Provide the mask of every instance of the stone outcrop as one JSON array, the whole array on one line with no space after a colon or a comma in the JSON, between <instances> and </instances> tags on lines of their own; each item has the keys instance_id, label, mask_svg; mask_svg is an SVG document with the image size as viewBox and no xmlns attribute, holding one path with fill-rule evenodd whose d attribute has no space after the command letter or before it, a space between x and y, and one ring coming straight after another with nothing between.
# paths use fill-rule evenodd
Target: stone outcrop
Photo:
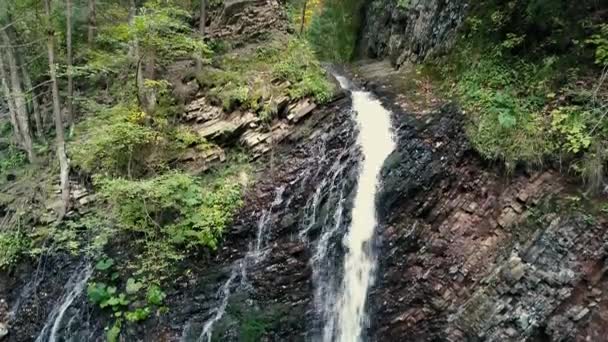
<instances>
[{"instance_id":1,"label":"stone outcrop","mask_svg":"<svg viewBox=\"0 0 608 342\"><path fill-rule=\"evenodd\" d=\"M240 144L252 152L252 157L256 159L266 153L289 136L306 118L310 116L318 106L312 99L306 98L290 103L286 97L279 102L280 111L277 119L270 123L264 123L255 113L238 111L225 114L221 107L212 105L206 97L202 96L186 105L182 120L198 135L205 140L219 144ZM213 161L225 158L220 155L219 150L215 149L201 159L207 164ZM191 162L197 158L194 151L189 151L180 160ZM344 95L339 94L337 98Z\"/></svg>"},{"instance_id":2,"label":"stone outcrop","mask_svg":"<svg viewBox=\"0 0 608 342\"><path fill-rule=\"evenodd\" d=\"M365 18L361 36L360 47L362 54L373 57L389 57L393 64L399 66L406 62L416 62L442 53L453 44L457 29L463 21L467 6L467 0L411 0L407 1L399 0L374 0L365 4Z\"/></svg>"},{"instance_id":3,"label":"stone outcrop","mask_svg":"<svg viewBox=\"0 0 608 342\"><path fill-rule=\"evenodd\" d=\"M222 6L213 18L208 29L208 37L215 39L228 39L237 43L250 43L266 36L274 32L286 32L289 28L289 24L284 7L278 0L230 0L222 2Z\"/></svg>"}]
</instances>

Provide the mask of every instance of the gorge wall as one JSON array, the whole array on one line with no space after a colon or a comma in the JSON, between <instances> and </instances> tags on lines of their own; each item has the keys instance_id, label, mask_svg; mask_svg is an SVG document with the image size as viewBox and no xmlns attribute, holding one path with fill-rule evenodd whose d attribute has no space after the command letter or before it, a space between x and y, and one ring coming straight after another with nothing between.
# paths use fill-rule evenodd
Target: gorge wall
<instances>
[{"instance_id":1,"label":"gorge wall","mask_svg":"<svg viewBox=\"0 0 608 342\"><path fill-rule=\"evenodd\" d=\"M375 282L370 290L366 309L370 323L364 332L364 341L605 341L608 323L608 218L573 195L572 184L557 172L549 170L518 170L511 175L482 159L472 148L465 133L463 112L455 105L436 101L416 106L400 86L405 76L393 67L424 60L448 50L467 11L467 0L373 0L366 4L359 48L366 56L390 59L391 63L368 63L351 73L356 87L372 91L391 112L397 147L383 165L380 191L376 201L380 221L373 247L378 260ZM240 144L261 159L255 170L258 181L245 194L244 204L216 251L200 251L179 263L179 270L166 291L166 312L123 330L122 341L319 341L327 318L320 308L328 298L323 289L335 289L345 252L343 238L348 229L361 154L355 142L357 130L351 114L352 100L348 94L339 94L323 107L301 101L267 133L241 113L209 118L213 112L205 97L188 99L184 119L212 138L222 134L241 135ZM60 305L71 274L81 273L85 261L66 254L44 258L0 276L0 322L7 322L6 341L32 341L38 336L51 310ZM214 17L209 34L219 38L242 32L243 41L262 40L260 33L288 25L270 20L281 9L276 1L226 1L227 7ZM109 318L82 295L65 311L64 340L104 340ZM220 149L217 156L192 156L193 168L204 168L194 162L222 159ZM227 10L235 19L224 23ZM207 331L213 320L212 334Z\"/></svg>"},{"instance_id":2,"label":"gorge wall","mask_svg":"<svg viewBox=\"0 0 608 342\"><path fill-rule=\"evenodd\" d=\"M406 62L419 62L428 57L439 54L449 49L453 42L457 29L463 21L468 7L466 0L429 0L375 0L364 4L364 19L360 41L360 52L365 56L376 58L388 57L394 65L399 66Z\"/></svg>"}]
</instances>

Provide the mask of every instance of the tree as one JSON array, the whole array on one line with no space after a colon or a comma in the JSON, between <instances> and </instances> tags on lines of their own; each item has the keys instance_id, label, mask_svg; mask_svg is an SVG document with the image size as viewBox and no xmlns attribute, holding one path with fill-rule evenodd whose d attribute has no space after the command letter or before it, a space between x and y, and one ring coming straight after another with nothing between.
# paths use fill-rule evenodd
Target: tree
<instances>
[{"instance_id":1,"label":"tree","mask_svg":"<svg viewBox=\"0 0 608 342\"><path fill-rule=\"evenodd\" d=\"M201 0L200 9L200 13L199 30L201 37L205 38L205 32L207 17L207 0Z\"/></svg>"},{"instance_id":2,"label":"tree","mask_svg":"<svg viewBox=\"0 0 608 342\"><path fill-rule=\"evenodd\" d=\"M305 0L304 0L301 17L300 35L304 34L303 33L306 21L307 2L309 1Z\"/></svg>"},{"instance_id":3,"label":"tree","mask_svg":"<svg viewBox=\"0 0 608 342\"><path fill-rule=\"evenodd\" d=\"M33 85L30 74L27 68L24 66L21 71L22 71L25 88L27 89L28 96L28 100L31 104L32 113L36 127L36 136L41 139L44 139L44 127L41 113L40 104L35 91ZM26 65L23 62L22 65Z\"/></svg>"},{"instance_id":4,"label":"tree","mask_svg":"<svg viewBox=\"0 0 608 342\"><path fill-rule=\"evenodd\" d=\"M67 87L67 97L66 101L67 113L67 120L69 128L71 134L73 130L73 120L74 122L73 113L73 76L72 43L72 0L67 0L66 3L66 52L67 74L67 78L68 82Z\"/></svg>"},{"instance_id":5,"label":"tree","mask_svg":"<svg viewBox=\"0 0 608 342\"><path fill-rule=\"evenodd\" d=\"M53 112L56 134L56 151L60 166L60 180L62 204L63 204L59 214L60 219L64 217L69 207L69 199L70 195L69 182L69 165L66 153L64 132L63 121L60 107L60 103L55 62L55 42L54 31L51 22L51 0L44 0L45 11L47 18L47 47L48 53L49 73L51 81L52 94Z\"/></svg>"},{"instance_id":6,"label":"tree","mask_svg":"<svg viewBox=\"0 0 608 342\"><path fill-rule=\"evenodd\" d=\"M13 44L7 32L7 28L0 31L0 33L4 46L3 48L6 52L6 59L8 66L11 93L10 96L14 104L16 119L20 134L19 136L22 147L24 148L30 161L33 162L34 158L32 138L27 109L27 103L23 91L20 71L20 68L17 63L16 52L13 47Z\"/></svg>"},{"instance_id":7,"label":"tree","mask_svg":"<svg viewBox=\"0 0 608 342\"><path fill-rule=\"evenodd\" d=\"M200 5L199 31L200 37L201 35L201 40L204 40L205 34L207 15L207 0L201 0ZM200 72L202 68L203 62L200 58L196 58L196 69Z\"/></svg>"},{"instance_id":8,"label":"tree","mask_svg":"<svg viewBox=\"0 0 608 342\"><path fill-rule=\"evenodd\" d=\"M4 53L0 50L0 85L5 96L6 101L9 111L9 115L14 134L14 139L17 145L22 145L22 140L19 125L17 121L16 110L15 106L8 84L9 83L5 67L4 59L5 59Z\"/></svg>"},{"instance_id":9,"label":"tree","mask_svg":"<svg viewBox=\"0 0 608 342\"><path fill-rule=\"evenodd\" d=\"M94 43L97 29L96 8L96 0L89 0L88 5L88 11L89 9L88 18L88 32L87 39L89 47L92 47Z\"/></svg>"}]
</instances>

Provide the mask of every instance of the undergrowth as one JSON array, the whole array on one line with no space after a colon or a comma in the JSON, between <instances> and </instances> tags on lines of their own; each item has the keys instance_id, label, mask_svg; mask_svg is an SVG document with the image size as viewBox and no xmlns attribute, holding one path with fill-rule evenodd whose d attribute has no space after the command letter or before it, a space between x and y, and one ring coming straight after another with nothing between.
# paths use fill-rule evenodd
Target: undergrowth
<instances>
[{"instance_id":1,"label":"undergrowth","mask_svg":"<svg viewBox=\"0 0 608 342\"><path fill-rule=\"evenodd\" d=\"M459 100L466 112L468 119L467 132L475 148L487 159L503 161L510 172L519 164L530 165L542 165L546 163L558 163L582 177L593 191L598 190L604 182L605 166L608 161L604 143L608 138L608 121L604 120L607 95L601 69L606 66L607 28L590 20L593 6L570 8L575 6L559 0L541 6L544 0L504 2L486 0L475 4L471 9L456 45L449 56L434 62L441 72L444 88Z\"/></svg>"},{"instance_id":2,"label":"undergrowth","mask_svg":"<svg viewBox=\"0 0 608 342\"><path fill-rule=\"evenodd\" d=\"M242 191L246 183L243 175L249 171L247 165L234 162L230 168L217 171L201 178L174 171L150 178L139 180L131 180L119 178L96 177L95 182L100 194L109 204L116 224L120 231L133 234L135 238L134 243L141 252L133 266L136 274L155 275L170 274L171 266L175 261L181 260L191 252L202 247L212 249L217 247L223 231L230 222L236 211L242 204Z\"/></svg>"}]
</instances>

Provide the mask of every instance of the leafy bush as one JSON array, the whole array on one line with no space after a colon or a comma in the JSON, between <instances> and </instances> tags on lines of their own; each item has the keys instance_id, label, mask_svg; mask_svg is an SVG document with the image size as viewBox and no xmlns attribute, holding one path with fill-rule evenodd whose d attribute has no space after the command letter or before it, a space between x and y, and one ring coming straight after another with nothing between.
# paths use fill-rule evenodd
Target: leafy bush
<instances>
[{"instance_id":1,"label":"leafy bush","mask_svg":"<svg viewBox=\"0 0 608 342\"><path fill-rule=\"evenodd\" d=\"M530 78L531 66L522 63L518 67L521 73L510 67L490 59L483 59L470 68L459 74L455 87L452 91L461 101L471 119L467 132L473 144L480 153L490 159L496 159L505 161L506 165L512 168L520 161L531 163L541 163L544 157L553 150L548 138L549 133L542 116L539 114L543 107L543 99L536 89L521 89L521 84L527 84L528 80L522 80L523 75ZM522 97L523 92L528 95Z\"/></svg>"},{"instance_id":2,"label":"leafy bush","mask_svg":"<svg viewBox=\"0 0 608 342\"><path fill-rule=\"evenodd\" d=\"M494 0L483 0L472 4L459 40L449 56L441 60L445 86L462 104L470 119L467 132L475 148L486 158L504 161L511 170L517 163L536 164L546 161L565 161L596 190L603 183L608 157L602 152L604 143L608 137L608 123L604 122L602 96L593 84L598 71L591 56L595 53L595 63L600 66L605 65L608 29L605 24L595 25L592 13L599 5L591 1L583 0L584 5L565 1L542 0L505 2ZM590 28L598 28L589 39Z\"/></svg>"},{"instance_id":3,"label":"leafy bush","mask_svg":"<svg viewBox=\"0 0 608 342\"><path fill-rule=\"evenodd\" d=\"M77 126L78 139L70 145L70 155L75 165L89 173L99 173L109 175L122 175L142 173L145 166L145 159L147 154L162 147L159 133L145 124L146 115L135 107L120 104L108 109L102 109L99 114L91 117Z\"/></svg>"},{"instance_id":4,"label":"leafy bush","mask_svg":"<svg viewBox=\"0 0 608 342\"><path fill-rule=\"evenodd\" d=\"M12 231L10 232L4 232L0 233L0 269L4 269L13 265L18 261L20 256L25 252L29 244L25 236L21 233L17 231Z\"/></svg>"},{"instance_id":5,"label":"leafy bush","mask_svg":"<svg viewBox=\"0 0 608 342\"><path fill-rule=\"evenodd\" d=\"M327 78L315 56L313 51L308 43L302 40L294 40L289 41L286 49L280 52L277 59L274 64L272 72L276 78L288 81L293 84L290 90L290 97L295 98L301 98L307 96L312 96L320 103L327 102L331 97L333 93L332 85L328 82Z\"/></svg>"},{"instance_id":6,"label":"leafy bush","mask_svg":"<svg viewBox=\"0 0 608 342\"><path fill-rule=\"evenodd\" d=\"M181 173L174 172L145 180L136 180L97 178L96 183L102 196L108 201L116 218L118 226L125 230L137 233L142 239L136 241L143 250L139 257L138 268L140 273L162 273L169 270L171 261L181 260L190 249L202 246L215 249L225 227L230 223L235 212L242 204L241 194L242 184L232 175L216 175L209 182L203 183L191 176Z\"/></svg>"},{"instance_id":7,"label":"leafy bush","mask_svg":"<svg viewBox=\"0 0 608 342\"><path fill-rule=\"evenodd\" d=\"M591 36L586 42L596 47L595 56L595 61L597 65L604 66L608 66L608 24L603 24L599 26L598 33Z\"/></svg>"},{"instance_id":8,"label":"leafy bush","mask_svg":"<svg viewBox=\"0 0 608 342\"><path fill-rule=\"evenodd\" d=\"M159 286L155 284L148 284L130 277L123 286L119 286L120 274L114 269L114 260L110 258L105 258L98 261L95 268L97 272L96 278L100 281L89 282L87 289L87 294L89 301L96 305L101 309L111 310L115 319L114 324L107 328L107 336L108 340L117 340L122 326L125 320L130 323L135 323L146 320L152 314L153 309L161 306L166 296ZM143 291L147 287L147 292Z\"/></svg>"},{"instance_id":9,"label":"leafy bush","mask_svg":"<svg viewBox=\"0 0 608 342\"><path fill-rule=\"evenodd\" d=\"M27 161L27 157L25 153L11 145L10 145L8 149L0 151L0 175L10 170L24 165Z\"/></svg>"}]
</instances>

